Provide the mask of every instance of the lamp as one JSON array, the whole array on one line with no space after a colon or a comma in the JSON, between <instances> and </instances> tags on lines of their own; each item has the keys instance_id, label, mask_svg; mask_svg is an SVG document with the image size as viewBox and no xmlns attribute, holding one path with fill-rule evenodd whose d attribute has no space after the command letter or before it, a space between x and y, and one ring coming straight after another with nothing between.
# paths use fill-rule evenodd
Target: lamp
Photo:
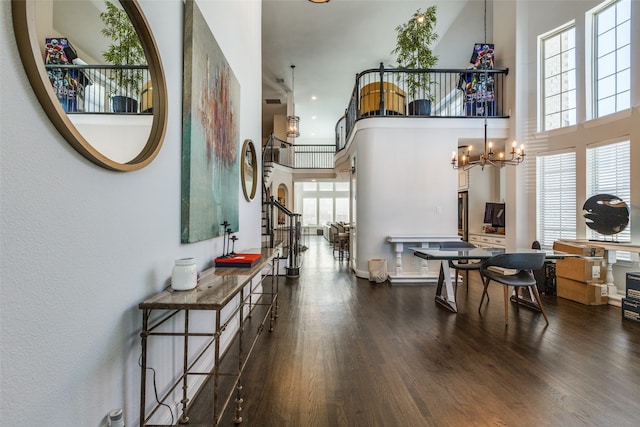
<instances>
[{"instance_id":1,"label":"lamp","mask_svg":"<svg viewBox=\"0 0 640 427\"><path fill-rule=\"evenodd\" d=\"M486 165L500 167L511 165L517 165L524 161L525 155L525 151L523 143L519 148L515 140L512 144L510 153L510 158L506 158L506 153L502 151L495 153L493 143L487 141L487 119L485 115L484 124L484 150L477 160L471 160L472 145L458 148L462 148L462 154L459 159L455 150L452 154L451 164L454 169L462 168L464 171L479 165L483 170Z\"/></svg>"},{"instance_id":2,"label":"lamp","mask_svg":"<svg viewBox=\"0 0 640 427\"><path fill-rule=\"evenodd\" d=\"M287 118L287 127L286 136L289 138L295 138L300 136L299 127L300 118L295 115L295 82L294 73L295 65L291 65L292 73L292 97L291 99L292 103L291 114Z\"/></svg>"},{"instance_id":3,"label":"lamp","mask_svg":"<svg viewBox=\"0 0 640 427\"><path fill-rule=\"evenodd\" d=\"M318 4L323 3L327 3L331 0L309 0L310 2Z\"/></svg>"}]
</instances>

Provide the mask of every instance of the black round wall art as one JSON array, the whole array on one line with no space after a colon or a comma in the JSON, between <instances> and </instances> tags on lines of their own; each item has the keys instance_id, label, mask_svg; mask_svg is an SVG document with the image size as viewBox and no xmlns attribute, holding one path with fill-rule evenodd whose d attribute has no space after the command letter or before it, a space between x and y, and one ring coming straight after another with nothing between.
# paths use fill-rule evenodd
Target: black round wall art
<instances>
[{"instance_id":1,"label":"black round wall art","mask_svg":"<svg viewBox=\"0 0 640 427\"><path fill-rule=\"evenodd\" d=\"M616 196L607 194L599 194L591 197L584 203L583 208L587 226L598 233L605 235L613 235L619 233L625 229L629 222L629 208L625 201Z\"/></svg>"}]
</instances>

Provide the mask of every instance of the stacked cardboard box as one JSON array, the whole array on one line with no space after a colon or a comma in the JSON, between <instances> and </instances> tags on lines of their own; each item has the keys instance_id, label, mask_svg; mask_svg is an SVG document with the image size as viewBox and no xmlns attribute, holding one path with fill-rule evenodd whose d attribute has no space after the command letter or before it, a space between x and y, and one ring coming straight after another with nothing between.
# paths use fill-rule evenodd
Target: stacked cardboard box
<instances>
[{"instance_id":1,"label":"stacked cardboard box","mask_svg":"<svg viewBox=\"0 0 640 427\"><path fill-rule=\"evenodd\" d=\"M635 320L640 322L640 273L627 273L626 278L626 298L622 298L622 317L625 319Z\"/></svg>"},{"instance_id":2,"label":"stacked cardboard box","mask_svg":"<svg viewBox=\"0 0 640 427\"><path fill-rule=\"evenodd\" d=\"M607 286L603 284L605 276L604 248L593 245L580 244L567 242L554 242L553 250L579 256L572 256L556 261L556 288L558 296L587 305L600 305L608 303Z\"/></svg>"}]
</instances>

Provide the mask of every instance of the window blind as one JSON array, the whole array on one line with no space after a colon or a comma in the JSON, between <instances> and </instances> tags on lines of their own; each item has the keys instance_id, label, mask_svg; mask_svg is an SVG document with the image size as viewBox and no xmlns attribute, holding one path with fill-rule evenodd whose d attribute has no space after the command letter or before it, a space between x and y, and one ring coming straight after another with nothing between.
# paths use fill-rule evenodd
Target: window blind
<instances>
[{"instance_id":1,"label":"window blind","mask_svg":"<svg viewBox=\"0 0 640 427\"><path fill-rule=\"evenodd\" d=\"M614 195L625 201L631 207L630 170L630 141L626 141L587 148L587 198L599 194L607 194ZM626 229L614 236L614 239L623 242L629 242L631 238L630 223ZM587 237L591 239L602 239L606 238L611 239L611 236L604 236L588 228L587 233ZM623 254L620 254L619 258L623 260Z\"/></svg>"},{"instance_id":2,"label":"window blind","mask_svg":"<svg viewBox=\"0 0 640 427\"><path fill-rule=\"evenodd\" d=\"M576 156L574 151L555 154L539 155L537 160L537 239L543 248L548 249L552 247L555 240L576 238Z\"/></svg>"}]
</instances>

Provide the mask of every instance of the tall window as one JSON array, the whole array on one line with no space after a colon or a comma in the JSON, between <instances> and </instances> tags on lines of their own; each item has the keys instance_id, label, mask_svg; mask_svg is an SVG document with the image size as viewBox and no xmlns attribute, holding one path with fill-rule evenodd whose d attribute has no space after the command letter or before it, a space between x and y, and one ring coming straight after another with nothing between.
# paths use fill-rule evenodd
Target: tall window
<instances>
[{"instance_id":1,"label":"tall window","mask_svg":"<svg viewBox=\"0 0 640 427\"><path fill-rule=\"evenodd\" d=\"M541 155L537 157L537 238L543 248L551 248L556 239L576 239L576 157L575 152L564 152L555 154Z\"/></svg>"},{"instance_id":2,"label":"tall window","mask_svg":"<svg viewBox=\"0 0 640 427\"><path fill-rule=\"evenodd\" d=\"M569 24L546 35L540 37L541 67L542 82L541 87L541 106L543 130L547 130L570 126L576 124L576 86L575 31L574 23Z\"/></svg>"},{"instance_id":3,"label":"tall window","mask_svg":"<svg viewBox=\"0 0 640 427\"><path fill-rule=\"evenodd\" d=\"M317 198L313 197L306 197L302 199L302 226L317 225L318 223L318 207Z\"/></svg>"},{"instance_id":4,"label":"tall window","mask_svg":"<svg viewBox=\"0 0 640 427\"><path fill-rule=\"evenodd\" d=\"M631 0L617 0L615 1L607 2L605 7L600 9L593 13L594 42L594 71L595 117L601 117L619 111L630 108L631 56Z\"/></svg>"},{"instance_id":5,"label":"tall window","mask_svg":"<svg viewBox=\"0 0 640 427\"><path fill-rule=\"evenodd\" d=\"M616 143L592 147L587 147L587 198L599 194L608 194L616 196L625 201L628 206L631 206L630 193L630 141ZM629 242L631 237L630 227L631 223L626 229L616 235L617 240L624 242ZM603 236L588 228L587 237L591 239L602 239L610 236Z\"/></svg>"}]
</instances>

